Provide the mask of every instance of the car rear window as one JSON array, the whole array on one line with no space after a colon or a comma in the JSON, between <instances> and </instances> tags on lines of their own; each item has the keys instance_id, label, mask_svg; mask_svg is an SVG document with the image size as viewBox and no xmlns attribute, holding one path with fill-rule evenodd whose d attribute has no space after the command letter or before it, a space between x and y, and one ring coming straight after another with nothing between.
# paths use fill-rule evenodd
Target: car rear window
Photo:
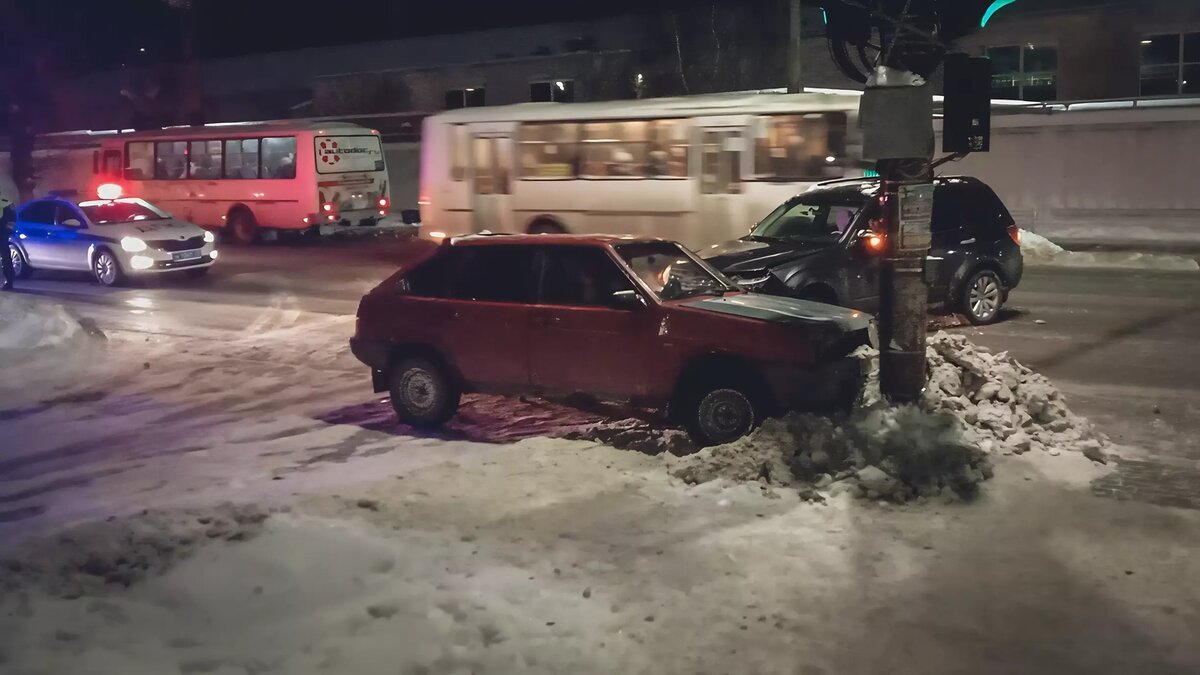
<instances>
[{"instance_id":1,"label":"car rear window","mask_svg":"<svg viewBox=\"0 0 1200 675\"><path fill-rule=\"evenodd\" d=\"M478 301L518 303L532 303L534 299L533 282L533 250L525 246L504 245L500 246L465 246L459 253L451 287L451 296L457 299Z\"/></svg>"},{"instance_id":2,"label":"car rear window","mask_svg":"<svg viewBox=\"0 0 1200 675\"><path fill-rule=\"evenodd\" d=\"M1014 224L1014 220L1002 202L990 187L978 181L969 181L964 185L963 202L965 212L964 220L968 227L977 228L976 236L984 236L994 239L1004 237L1008 227Z\"/></svg>"}]
</instances>

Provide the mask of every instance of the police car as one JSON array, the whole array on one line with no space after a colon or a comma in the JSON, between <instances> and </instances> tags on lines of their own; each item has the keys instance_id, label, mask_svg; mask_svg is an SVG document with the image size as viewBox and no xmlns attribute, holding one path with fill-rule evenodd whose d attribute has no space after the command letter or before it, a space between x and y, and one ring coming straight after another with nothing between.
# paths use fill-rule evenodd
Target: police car
<instances>
[{"instance_id":1,"label":"police car","mask_svg":"<svg viewBox=\"0 0 1200 675\"><path fill-rule=\"evenodd\" d=\"M207 273L218 257L214 235L194 224L176 218L142 199L123 197L121 186L106 183L98 188L96 200L75 201L58 195L34 200L18 206L15 230L9 241L15 272L22 278L34 270L89 271L100 284L113 287L133 276L173 273L201 276Z\"/></svg>"}]
</instances>

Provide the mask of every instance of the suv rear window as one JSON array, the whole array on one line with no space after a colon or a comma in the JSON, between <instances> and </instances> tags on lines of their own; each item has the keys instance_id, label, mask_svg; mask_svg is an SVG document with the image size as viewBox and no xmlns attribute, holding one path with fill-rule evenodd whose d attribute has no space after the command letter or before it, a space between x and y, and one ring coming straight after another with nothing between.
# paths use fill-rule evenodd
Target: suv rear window
<instances>
[{"instance_id":1,"label":"suv rear window","mask_svg":"<svg viewBox=\"0 0 1200 675\"><path fill-rule=\"evenodd\" d=\"M1009 226L1013 225L1014 221L1004 205L990 187L978 181L968 181L963 186L964 223L970 228L979 228L974 234L996 239L1004 237Z\"/></svg>"}]
</instances>

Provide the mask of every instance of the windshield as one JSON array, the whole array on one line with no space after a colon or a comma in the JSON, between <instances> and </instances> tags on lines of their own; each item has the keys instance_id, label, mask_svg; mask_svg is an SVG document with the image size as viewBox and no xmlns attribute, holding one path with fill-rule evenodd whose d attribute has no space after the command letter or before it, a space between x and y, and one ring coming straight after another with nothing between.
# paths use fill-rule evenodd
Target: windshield
<instances>
[{"instance_id":1,"label":"windshield","mask_svg":"<svg viewBox=\"0 0 1200 675\"><path fill-rule=\"evenodd\" d=\"M92 224L98 225L148 220L162 220L171 217L166 213L139 199L121 199L114 201L97 201L83 202L78 205Z\"/></svg>"},{"instance_id":2,"label":"windshield","mask_svg":"<svg viewBox=\"0 0 1200 675\"><path fill-rule=\"evenodd\" d=\"M735 284L719 272L693 257L678 244L667 242L641 242L617 245L615 249L639 278L662 300L673 300L701 295L720 294L737 289Z\"/></svg>"},{"instance_id":3,"label":"windshield","mask_svg":"<svg viewBox=\"0 0 1200 675\"><path fill-rule=\"evenodd\" d=\"M836 193L822 193L800 196L786 202L761 221L750 234L751 238L784 239L817 244L834 244L840 240L857 218L859 213L870 200L870 195L859 192L840 191Z\"/></svg>"}]
</instances>

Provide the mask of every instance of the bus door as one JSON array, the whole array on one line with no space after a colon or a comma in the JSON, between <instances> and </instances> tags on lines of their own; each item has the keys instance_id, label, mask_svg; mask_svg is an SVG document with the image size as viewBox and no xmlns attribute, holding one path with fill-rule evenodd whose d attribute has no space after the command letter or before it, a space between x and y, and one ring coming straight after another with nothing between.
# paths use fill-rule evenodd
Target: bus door
<instances>
[{"instance_id":1,"label":"bus door","mask_svg":"<svg viewBox=\"0 0 1200 675\"><path fill-rule=\"evenodd\" d=\"M510 135L480 134L471 136L471 149L472 169L471 174L472 232L486 231L501 232L512 231L511 225L512 147L512 139Z\"/></svg>"},{"instance_id":2,"label":"bus door","mask_svg":"<svg viewBox=\"0 0 1200 675\"><path fill-rule=\"evenodd\" d=\"M740 120L737 124L709 122L697 120L698 152L693 154L696 164L691 174L696 178L698 193L697 213L698 225L705 241L718 242L741 236L749 226L744 217L743 199L739 197L742 191L741 171L746 127Z\"/></svg>"}]
</instances>

